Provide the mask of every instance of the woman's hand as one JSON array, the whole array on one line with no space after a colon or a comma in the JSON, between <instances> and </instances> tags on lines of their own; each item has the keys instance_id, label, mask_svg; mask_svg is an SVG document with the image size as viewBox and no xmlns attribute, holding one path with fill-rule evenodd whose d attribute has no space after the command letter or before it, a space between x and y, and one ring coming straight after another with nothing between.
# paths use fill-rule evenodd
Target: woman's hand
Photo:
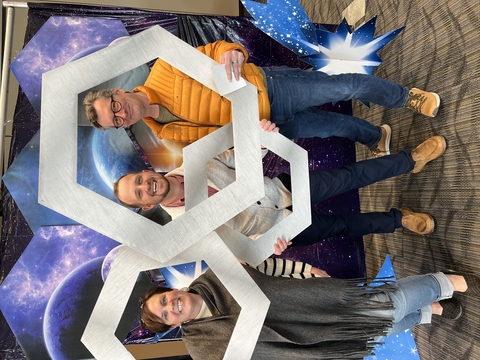
<instances>
[{"instance_id":1,"label":"woman's hand","mask_svg":"<svg viewBox=\"0 0 480 360\"><path fill-rule=\"evenodd\" d=\"M290 241L287 242L285 239L277 238L277 242L274 245L274 254L276 255L280 255L293 243Z\"/></svg>"},{"instance_id":2,"label":"woman's hand","mask_svg":"<svg viewBox=\"0 0 480 360\"><path fill-rule=\"evenodd\" d=\"M316 276L323 277L330 277L330 276L326 271L313 267L312 266L311 273L311 274L318 275Z\"/></svg>"}]
</instances>

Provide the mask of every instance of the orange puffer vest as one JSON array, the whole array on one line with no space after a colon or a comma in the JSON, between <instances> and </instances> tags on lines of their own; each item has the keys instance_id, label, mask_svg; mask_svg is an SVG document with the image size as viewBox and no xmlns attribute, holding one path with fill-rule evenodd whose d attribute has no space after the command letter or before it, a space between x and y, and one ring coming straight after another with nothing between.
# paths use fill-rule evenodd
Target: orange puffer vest
<instances>
[{"instance_id":1,"label":"orange puffer vest","mask_svg":"<svg viewBox=\"0 0 480 360\"><path fill-rule=\"evenodd\" d=\"M135 88L134 92L141 92L147 95L150 104L159 104L184 121L179 121L162 124L149 117L143 119L158 138L172 140L176 142L192 142L210 133L231 121L232 117L230 101L217 93L188 76L162 60L158 59L152 68L151 72L144 85ZM242 67L242 77L257 87L258 91L259 111L260 119L269 119L270 113L270 106L262 72L256 65L249 63L244 63ZM248 57L246 50L239 44L218 41L196 49L220 63L220 55L227 51L234 50L243 51L246 61Z\"/></svg>"}]
</instances>

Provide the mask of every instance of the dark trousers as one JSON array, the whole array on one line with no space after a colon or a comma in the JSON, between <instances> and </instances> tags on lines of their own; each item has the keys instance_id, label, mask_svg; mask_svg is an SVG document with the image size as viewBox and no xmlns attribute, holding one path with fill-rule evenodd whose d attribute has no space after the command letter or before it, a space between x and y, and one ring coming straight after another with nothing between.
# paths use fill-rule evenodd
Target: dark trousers
<instances>
[{"instance_id":1,"label":"dark trousers","mask_svg":"<svg viewBox=\"0 0 480 360\"><path fill-rule=\"evenodd\" d=\"M350 166L345 166L339 169L315 170L309 173L311 201L312 205L323 201L329 198L351 190L360 188L384 179L407 173L413 169L414 165L410 150L375 159L358 162ZM312 209L312 224L293 239L292 245L300 246L313 244L323 239L335 236L348 236L352 237L361 236L372 233L390 233L401 227L402 213L397 209L392 209L388 212L357 213L343 214L317 214ZM281 173L278 177L287 188L291 190L290 175Z\"/></svg>"}]
</instances>

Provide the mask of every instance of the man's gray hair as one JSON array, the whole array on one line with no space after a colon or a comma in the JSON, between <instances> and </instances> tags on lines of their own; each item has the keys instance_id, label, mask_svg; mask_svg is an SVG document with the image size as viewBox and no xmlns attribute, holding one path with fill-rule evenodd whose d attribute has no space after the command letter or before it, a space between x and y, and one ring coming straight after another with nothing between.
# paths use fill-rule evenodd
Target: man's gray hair
<instances>
[{"instance_id":1,"label":"man's gray hair","mask_svg":"<svg viewBox=\"0 0 480 360\"><path fill-rule=\"evenodd\" d=\"M92 125L97 129L102 130L106 130L98 122L98 115L96 110L93 105L94 102L99 99L109 99L114 93L114 91L110 89L106 90L94 90L89 92L85 97L83 101L85 108L86 116Z\"/></svg>"}]
</instances>

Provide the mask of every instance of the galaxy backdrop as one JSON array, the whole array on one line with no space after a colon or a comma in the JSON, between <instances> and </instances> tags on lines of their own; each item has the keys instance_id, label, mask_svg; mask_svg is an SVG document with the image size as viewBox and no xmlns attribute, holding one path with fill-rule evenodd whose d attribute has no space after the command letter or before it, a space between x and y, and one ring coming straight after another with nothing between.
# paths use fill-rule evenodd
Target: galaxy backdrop
<instances>
[{"instance_id":1,"label":"galaxy backdrop","mask_svg":"<svg viewBox=\"0 0 480 360\"><path fill-rule=\"evenodd\" d=\"M260 66L287 65L291 67L308 68L308 64L299 59L297 54L286 48L255 27L248 18L214 17L166 14L126 9L98 8L61 5L30 5L25 48L12 65L12 69L21 84L14 120L14 136L9 162L11 166L4 179L7 186L3 206L2 247L7 250L2 253L1 269L0 306L2 311L0 351L9 354L9 359L68 359L91 357L79 340L114 256L117 243L83 226L74 224L56 214L45 215L48 209L39 209L35 199L38 182L38 142L41 78L42 73L109 44L116 38L141 31L153 25L161 25L193 46L197 46L220 39L242 43L250 53L250 60ZM149 166L148 159L138 152L141 148L137 142L132 144L124 131L112 131L104 138L88 129L82 129L79 133L79 173L78 182L107 197L111 197L111 183L128 167L139 169ZM284 257L308 262L327 271L333 276L348 278L365 276L365 269L362 237L327 239L316 245L285 251ZM311 169L334 168L355 162L355 147L351 141L337 138L324 139L301 139L296 142L309 151L309 164ZM358 192L354 191L337 197L317 206L316 212L359 212ZM206 269L204 264L188 264L162 271L170 281L187 281ZM266 175L272 176L288 170L288 163L270 153L264 161ZM137 343L152 336L139 330L138 323L133 323L129 343ZM324 107L330 111L351 112L350 102ZM131 160L125 163L118 160L118 151L126 153ZM42 26L46 26L46 33L33 38ZM30 217L27 209L35 209ZM167 336L179 336L177 331Z\"/></svg>"}]
</instances>

